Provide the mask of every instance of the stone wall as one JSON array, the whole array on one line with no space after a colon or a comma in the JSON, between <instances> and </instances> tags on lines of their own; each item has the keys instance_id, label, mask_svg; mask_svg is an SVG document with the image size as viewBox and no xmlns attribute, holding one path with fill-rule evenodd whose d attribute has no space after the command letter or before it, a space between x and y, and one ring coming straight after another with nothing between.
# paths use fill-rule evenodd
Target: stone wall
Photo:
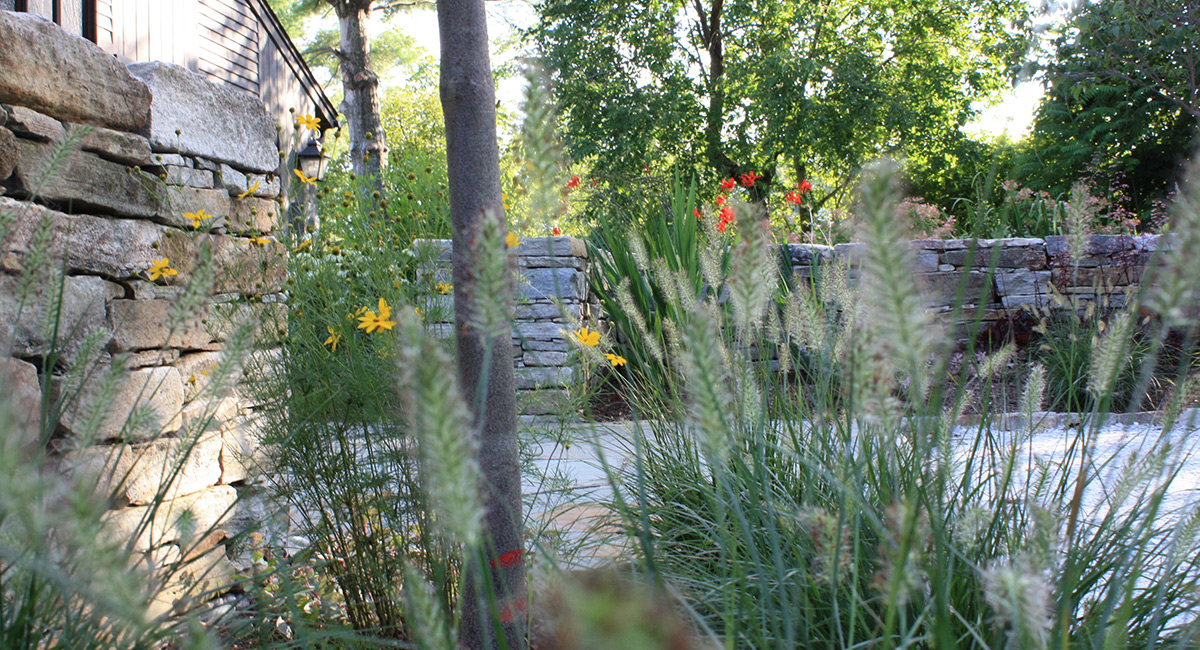
<instances>
[{"instance_id":1,"label":"stone wall","mask_svg":"<svg viewBox=\"0 0 1200 650\"><path fill-rule=\"evenodd\" d=\"M1014 318L1024 310L1064 308L1053 294L1071 298L1081 305L1095 301L1110 309L1123 305L1128 291L1135 291L1154 252L1169 241L1165 235L1113 236L1089 236L1077 265L1070 256L1068 236L982 240L919 240L910 242L915 265L912 271L927 300L927 307L944 316L943 323L953 328L980 313L983 324ZM517 374L519 412L528 415L552 414L564 403L567 388L576 375L578 359L572 355L569 329L583 323L595 329L603 318L589 284L587 250L582 240L560 237L527 239L517 249L519 274L513 334L514 362ZM796 244L786 247L795 281L810 281L819 276L822 264L845 263L853 280L866 245L853 243L830 246ZM439 240L441 268L436 272L448 277L450 243ZM442 324L443 336L450 336L449 324ZM964 310L955 312L960 302Z\"/></svg>"},{"instance_id":2,"label":"stone wall","mask_svg":"<svg viewBox=\"0 0 1200 650\"><path fill-rule=\"evenodd\" d=\"M1103 307L1115 308L1124 304L1126 293L1136 289L1154 252L1168 241L1164 235L1097 235L1088 237L1077 265L1071 256L1069 236L981 240L917 240L910 243L915 265L912 270L919 286L924 290L929 308L950 318L959 304L966 308L964 316L973 320L975 307L982 307L981 317L984 322L1010 318L1022 309L1058 309L1062 306L1053 298L1054 294L1071 297L1081 304L1099 300ZM802 278L814 277L822 263L841 261L849 265L853 277L865 244L852 243L833 246L789 245L793 273Z\"/></svg>"},{"instance_id":3,"label":"stone wall","mask_svg":"<svg viewBox=\"0 0 1200 650\"><path fill-rule=\"evenodd\" d=\"M111 533L130 539L143 560L155 568L188 555L200 559L192 588L212 587L233 575L220 542L252 520L263 518L266 508L253 479L257 448L243 418L253 404L236 389L221 388L213 382L235 322L257 321L274 306L285 275L286 249L270 235L279 225L279 159L275 125L257 98L210 82L180 67L158 63L122 65L96 47L35 15L0 12L0 136L0 383L29 440L48 433L62 469L97 481L98 489L115 497L106 520ZM40 432L38 423L43 401L65 405L55 431ZM60 164L53 163L57 146L83 126L90 129ZM164 256L179 274L151 281L147 270ZM51 319L59 285L62 289L56 341ZM70 371L90 360L88 379L79 382ZM188 215L203 209L205 217L197 224ZM175 584L167 600L189 587ZM214 262L206 273L205 250Z\"/></svg>"},{"instance_id":4,"label":"stone wall","mask_svg":"<svg viewBox=\"0 0 1200 650\"><path fill-rule=\"evenodd\" d=\"M517 266L515 317L513 328L513 349L516 378L518 412L527 415L541 415L559 412L568 401L568 388L577 376L578 360L572 353L569 330L582 325L596 328L598 307L589 289L587 249L582 240L570 237L525 238L514 250ZM440 249L436 262L437 268L427 271L437 274L440 280L449 281L451 246L449 240L426 241ZM452 331L450 321L434 325L442 337L449 337ZM452 308L441 310L452 323Z\"/></svg>"}]
</instances>

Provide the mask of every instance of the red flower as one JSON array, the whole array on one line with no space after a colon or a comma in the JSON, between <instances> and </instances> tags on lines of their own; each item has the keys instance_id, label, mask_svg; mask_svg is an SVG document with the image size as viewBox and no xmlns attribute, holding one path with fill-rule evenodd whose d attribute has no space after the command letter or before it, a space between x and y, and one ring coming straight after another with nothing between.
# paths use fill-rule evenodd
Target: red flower
<instances>
[{"instance_id":1,"label":"red flower","mask_svg":"<svg viewBox=\"0 0 1200 650\"><path fill-rule=\"evenodd\" d=\"M802 197L800 193L795 190L790 190L784 198L785 201L793 203L798 206L802 205L803 203Z\"/></svg>"},{"instance_id":2,"label":"red flower","mask_svg":"<svg viewBox=\"0 0 1200 650\"><path fill-rule=\"evenodd\" d=\"M798 188L801 193L807 193L812 191L812 187L808 180L806 179L799 184Z\"/></svg>"},{"instance_id":3,"label":"red flower","mask_svg":"<svg viewBox=\"0 0 1200 650\"><path fill-rule=\"evenodd\" d=\"M720 184L722 191L728 192L734 188L737 182L731 177L723 180Z\"/></svg>"},{"instance_id":4,"label":"red flower","mask_svg":"<svg viewBox=\"0 0 1200 650\"><path fill-rule=\"evenodd\" d=\"M720 210L720 219L717 225L717 230L722 233L724 233L729 224L733 222L735 218L734 210L727 205Z\"/></svg>"},{"instance_id":5,"label":"red flower","mask_svg":"<svg viewBox=\"0 0 1200 650\"><path fill-rule=\"evenodd\" d=\"M551 231L553 236L561 236L561 231L559 227L558 226L554 226Z\"/></svg>"},{"instance_id":6,"label":"red flower","mask_svg":"<svg viewBox=\"0 0 1200 650\"><path fill-rule=\"evenodd\" d=\"M702 219L702 217L699 209L697 208L695 209L694 210L694 214L697 219Z\"/></svg>"},{"instance_id":7,"label":"red flower","mask_svg":"<svg viewBox=\"0 0 1200 650\"><path fill-rule=\"evenodd\" d=\"M576 175L571 178L571 179L566 186L568 189L572 189L578 187L580 183L580 178Z\"/></svg>"},{"instance_id":8,"label":"red flower","mask_svg":"<svg viewBox=\"0 0 1200 650\"><path fill-rule=\"evenodd\" d=\"M740 175L741 185L748 188L753 186L756 182L758 178L762 178L755 172L751 172Z\"/></svg>"},{"instance_id":9,"label":"red flower","mask_svg":"<svg viewBox=\"0 0 1200 650\"><path fill-rule=\"evenodd\" d=\"M723 195L718 195L715 200L715 204L718 206L725 206L727 201L727 197Z\"/></svg>"}]
</instances>

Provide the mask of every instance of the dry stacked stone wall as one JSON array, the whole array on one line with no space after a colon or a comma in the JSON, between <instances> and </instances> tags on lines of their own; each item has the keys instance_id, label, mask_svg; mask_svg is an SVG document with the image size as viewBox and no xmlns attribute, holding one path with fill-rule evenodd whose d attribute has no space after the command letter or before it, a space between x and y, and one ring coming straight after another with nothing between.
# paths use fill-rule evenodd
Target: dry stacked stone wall
<instances>
[{"instance_id":1,"label":"dry stacked stone wall","mask_svg":"<svg viewBox=\"0 0 1200 650\"><path fill-rule=\"evenodd\" d=\"M526 415L542 415L560 412L567 403L569 388L578 377L578 359L569 340L571 330L582 325L595 329L599 309L589 290L587 248L582 240L570 237L539 237L525 239L513 250L517 265L513 333L512 338L518 411ZM416 243L438 247L437 268L432 270L440 280L449 281L451 245L446 239ZM452 334L450 322L434 324L441 336L448 337ZM452 321L452 308L441 310Z\"/></svg>"},{"instance_id":2,"label":"dry stacked stone wall","mask_svg":"<svg viewBox=\"0 0 1200 650\"><path fill-rule=\"evenodd\" d=\"M87 476L117 496L106 518L110 534L130 540L145 562L156 567L188 554L201 556L193 589L212 587L233 577L222 539L266 517L267 505L255 483L257 447L244 419L254 405L244 390L215 390L212 380L235 322L258 322L274 309L285 274L286 249L270 235L280 226L277 129L257 97L211 83L179 66L157 63L122 65L95 46L35 15L0 11L0 324L0 385L26 436L37 441L42 404L70 396L51 443L63 471ZM197 306L180 309L197 278L204 249L216 263ZM88 349L87 341L97 343L92 379L72 386L68 371ZM89 132L56 168L52 161L57 145L85 126ZM46 320L60 282L62 290L56 342ZM151 281L148 270L164 256L179 274ZM163 499L151 528L140 525L157 499ZM185 448L187 459L168 486L165 480ZM112 386L100 380L115 367L126 370ZM21 298L30 278L38 280L26 301ZM202 210L204 218L198 225L184 214ZM106 415L98 420L89 416L96 406ZM197 540L198 531L217 531Z\"/></svg>"},{"instance_id":3,"label":"dry stacked stone wall","mask_svg":"<svg viewBox=\"0 0 1200 650\"><path fill-rule=\"evenodd\" d=\"M1022 311L1063 309L1068 298L1080 305L1097 301L1100 308L1116 308L1124 304L1127 293L1136 290L1154 253L1170 242L1167 235L1096 235L1083 238L1078 261L1072 257L1070 236L974 240L916 240L909 243L914 261L913 274L925 294L928 308L944 315L944 324L954 326L963 322L956 315L956 308L960 303L964 308L958 315L972 320L979 312L984 323L1011 319ZM848 264L852 278L857 274L858 263L865 249L863 244L852 243L833 246L789 245L792 271L799 278L817 278L822 264L836 262Z\"/></svg>"}]
</instances>

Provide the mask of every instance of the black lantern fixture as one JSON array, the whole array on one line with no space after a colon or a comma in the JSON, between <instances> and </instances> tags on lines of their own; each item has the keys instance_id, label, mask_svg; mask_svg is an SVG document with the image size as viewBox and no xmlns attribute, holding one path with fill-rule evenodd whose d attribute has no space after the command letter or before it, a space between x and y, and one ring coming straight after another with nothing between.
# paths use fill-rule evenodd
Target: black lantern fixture
<instances>
[{"instance_id":1,"label":"black lantern fixture","mask_svg":"<svg viewBox=\"0 0 1200 650\"><path fill-rule=\"evenodd\" d=\"M316 180L320 180L324 177L328 164L328 158L324 156L323 149L316 139L310 139L306 146L297 153L297 160L300 171L307 177Z\"/></svg>"}]
</instances>

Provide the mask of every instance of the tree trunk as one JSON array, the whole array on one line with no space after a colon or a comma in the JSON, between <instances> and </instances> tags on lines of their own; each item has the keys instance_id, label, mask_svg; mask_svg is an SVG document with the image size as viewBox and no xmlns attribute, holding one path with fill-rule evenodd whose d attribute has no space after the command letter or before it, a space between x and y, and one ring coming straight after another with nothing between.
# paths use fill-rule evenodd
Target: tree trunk
<instances>
[{"instance_id":1,"label":"tree trunk","mask_svg":"<svg viewBox=\"0 0 1200 650\"><path fill-rule=\"evenodd\" d=\"M371 9L371 0L330 0L339 18L340 49L338 56L343 84L343 98L341 110L345 117L349 132L352 167L355 174L366 179L370 191L382 189L381 173L387 164L388 151L385 133L382 126L378 91L379 80L370 66L370 48L366 28Z\"/></svg>"},{"instance_id":2,"label":"tree trunk","mask_svg":"<svg viewBox=\"0 0 1200 650\"><path fill-rule=\"evenodd\" d=\"M477 265L507 254L503 251L483 251L482 245L504 246L493 238L481 238L483 220L498 219L500 232L505 232L496 131L495 92L489 57L484 0L438 0L438 16L442 51L440 86L446 133L450 213L452 222L454 303L459 375L464 396L472 407L474 431L477 436L482 481L481 490L485 509L484 560L476 554L467 558L462 595L461 646L468 649L497 648L500 642L497 625L508 648L527 648L525 635L526 583L523 550L520 473L516 435L515 390L510 324L485 333L472 324L476 300L496 300L498 296L480 296ZM486 390L482 401L478 397L481 386Z\"/></svg>"}]
</instances>

